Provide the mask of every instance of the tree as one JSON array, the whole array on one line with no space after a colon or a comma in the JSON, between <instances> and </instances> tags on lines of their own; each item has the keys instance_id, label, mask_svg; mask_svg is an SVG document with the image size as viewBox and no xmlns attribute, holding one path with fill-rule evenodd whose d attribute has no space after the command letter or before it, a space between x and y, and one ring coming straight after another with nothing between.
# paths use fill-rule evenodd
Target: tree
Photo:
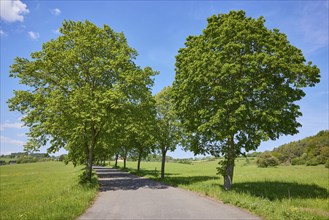
<instances>
[{"instance_id":1,"label":"tree","mask_svg":"<svg viewBox=\"0 0 329 220\"><path fill-rule=\"evenodd\" d=\"M154 81L150 78L155 74L150 68L140 69L133 61L137 55L136 51L129 47L123 33L115 33L107 24L100 28L88 21L82 22L64 21L60 31L62 35L55 39L43 44L41 51L32 53L30 60L26 58L16 58L14 63L11 67L11 77L20 78L20 83L28 86L32 89L24 91L14 91L14 97L8 101L11 110L18 110L26 116L22 119L30 129L29 136L29 141L25 147L29 149L37 149L48 142L50 146L47 151L54 152L63 147L68 150L68 158L75 164L86 164L86 179L91 181L92 168L95 150L100 146L104 147L113 128L119 126L118 121L126 109L132 102L136 102L145 91L149 91Z\"/></svg>"},{"instance_id":2,"label":"tree","mask_svg":"<svg viewBox=\"0 0 329 220\"><path fill-rule=\"evenodd\" d=\"M142 158L144 158L151 152L154 147L154 141L155 119L156 112L155 107L155 101L150 90L148 93L144 93L144 96L140 99L138 103L132 103L131 108L130 115L125 118L129 121L129 125L126 128L126 141L130 146L131 150L130 151L130 156L137 158L137 171L140 172L140 165Z\"/></svg>"},{"instance_id":3,"label":"tree","mask_svg":"<svg viewBox=\"0 0 329 220\"><path fill-rule=\"evenodd\" d=\"M175 151L176 147L180 140L181 133L177 118L174 108L172 100L172 87L166 87L155 95L156 104L157 118L157 125L156 136L158 148L160 149L162 157L161 170L161 178L164 178L165 167L166 155L167 151Z\"/></svg>"},{"instance_id":4,"label":"tree","mask_svg":"<svg viewBox=\"0 0 329 220\"><path fill-rule=\"evenodd\" d=\"M208 25L200 36L189 36L186 41L185 48L180 49L176 59L176 74L173 86L173 99L178 116L187 133L188 140L186 144L194 153L210 153L217 156L222 154L225 159L220 164L219 173L224 176L224 188L229 191L232 186L235 157L241 154L243 148L247 151L256 150L262 141L270 139L275 140L281 135L292 135L298 132L297 128L301 126L295 119L303 114L299 110L299 106L293 103L305 96L302 87L313 86L319 82L319 69L310 62L306 62L301 50L291 45L286 36L277 29L270 30L265 27L265 18L254 19L246 16L244 11L232 11L227 14L219 14L208 18Z\"/></svg>"},{"instance_id":5,"label":"tree","mask_svg":"<svg viewBox=\"0 0 329 220\"><path fill-rule=\"evenodd\" d=\"M258 167L266 168L267 167L274 167L279 165L279 160L268 152L263 152L265 153L260 154L257 159L256 164L257 162Z\"/></svg>"},{"instance_id":6,"label":"tree","mask_svg":"<svg viewBox=\"0 0 329 220\"><path fill-rule=\"evenodd\" d=\"M120 155L123 157L124 163L124 170L126 167L126 162L128 155L133 158L137 159L137 171L140 172L140 165L142 158L144 158L151 152L154 145L154 138L153 136L155 120L154 121L155 116L154 101L145 105L143 104L136 106L130 115L126 119L126 123L124 127L124 131L120 132L123 136L121 139L121 144L119 150Z\"/></svg>"}]
</instances>

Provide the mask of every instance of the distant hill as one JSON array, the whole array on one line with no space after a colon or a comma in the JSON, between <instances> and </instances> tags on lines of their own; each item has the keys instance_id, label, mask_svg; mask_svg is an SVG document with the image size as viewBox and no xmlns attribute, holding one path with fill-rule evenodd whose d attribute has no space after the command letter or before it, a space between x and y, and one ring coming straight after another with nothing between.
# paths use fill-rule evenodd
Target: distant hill
<instances>
[{"instance_id":1,"label":"distant hill","mask_svg":"<svg viewBox=\"0 0 329 220\"><path fill-rule=\"evenodd\" d=\"M298 141L288 143L281 146L272 150L270 154L278 159L280 163L289 163L293 165L299 165L303 164L308 165L315 165L328 163L329 159L329 130L323 130L313 136L308 137Z\"/></svg>"}]
</instances>

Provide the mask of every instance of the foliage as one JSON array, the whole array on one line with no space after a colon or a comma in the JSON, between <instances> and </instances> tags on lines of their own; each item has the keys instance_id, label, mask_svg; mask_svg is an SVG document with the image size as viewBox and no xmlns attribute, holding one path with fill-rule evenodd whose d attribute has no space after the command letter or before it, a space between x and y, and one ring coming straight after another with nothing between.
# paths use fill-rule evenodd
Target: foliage
<instances>
[{"instance_id":1,"label":"foliage","mask_svg":"<svg viewBox=\"0 0 329 220\"><path fill-rule=\"evenodd\" d=\"M180 137L180 130L175 109L172 102L172 87L166 87L155 95L156 106L157 122L156 139L157 137L159 147L164 149L166 151L173 151L176 149L176 145L179 143Z\"/></svg>"},{"instance_id":2,"label":"foliage","mask_svg":"<svg viewBox=\"0 0 329 220\"><path fill-rule=\"evenodd\" d=\"M161 162L162 160L162 155L160 154L149 154L145 159L145 161L150 162ZM174 158L170 156L166 155L166 162L167 162L171 161L170 162L174 161Z\"/></svg>"},{"instance_id":3,"label":"foliage","mask_svg":"<svg viewBox=\"0 0 329 220\"><path fill-rule=\"evenodd\" d=\"M0 178L0 213L1 219L75 219L85 211L91 204L97 193L97 186L80 185L78 176L81 172L82 166L74 167L71 163L67 166L60 162L53 162L22 164L1 167Z\"/></svg>"},{"instance_id":4,"label":"foliage","mask_svg":"<svg viewBox=\"0 0 329 220\"><path fill-rule=\"evenodd\" d=\"M328 219L329 212L328 201L328 175L323 175L328 173L328 169L323 166L279 166L275 168L270 167L265 169L257 168L256 160L250 160L249 165L243 165L245 162L245 158L236 158L235 183L234 181L233 190L228 192L218 186L224 186L218 182L218 177L214 168L219 161L196 161L189 165L177 163L167 163L166 170L167 176L161 181L173 186L190 190L198 193L245 209L259 216L263 219L274 220L280 219L311 220L324 220ZM156 162L148 162L142 164L140 174L156 180L160 180L155 171L160 169L162 163ZM127 166L131 172L136 173L136 162L128 162Z\"/></svg>"},{"instance_id":5,"label":"foliage","mask_svg":"<svg viewBox=\"0 0 329 220\"><path fill-rule=\"evenodd\" d=\"M11 162L14 162L18 164L25 163L30 163L41 162L50 161L54 160L54 157L45 156L47 155L45 154L31 154L25 153L27 154L17 154L16 156L10 155L3 155L0 160L3 165L8 164Z\"/></svg>"},{"instance_id":6,"label":"foliage","mask_svg":"<svg viewBox=\"0 0 329 220\"><path fill-rule=\"evenodd\" d=\"M291 161L291 165L305 165L306 163L306 162L305 158L301 158L299 157L297 158L293 158Z\"/></svg>"},{"instance_id":7,"label":"foliage","mask_svg":"<svg viewBox=\"0 0 329 220\"><path fill-rule=\"evenodd\" d=\"M164 87L160 92L155 95L157 120L156 121L156 128L155 135L157 147L161 152L162 156L161 178L164 178L165 163L166 155L167 151L174 151L181 139L182 130L181 130L173 104L172 93L172 87Z\"/></svg>"},{"instance_id":8,"label":"foliage","mask_svg":"<svg viewBox=\"0 0 329 220\"><path fill-rule=\"evenodd\" d=\"M150 91L149 91L141 101L138 105L135 105L131 115L130 114L131 121L128 127L127 126L128 132L126 136L127 142L132 148L130 152L130 157L135 157L138 161L138 165L137 169L139 169L140 164L141 160L153 151L154 151L155 145L156 139L155 141L156 123L155 117L156 115L155 105L155 101Z\"/></svg>"},{"instance_id":9,"label":"foliage","mask_svg":"<svg viewBox=\"0 0 329 220\"><path fill-rule=\"evenodd\" d=\"M328 159L325 164L325 167L328 168L329 168L329 159Z\"/></svg>"},{"instance_id":10,"label":"foliage","mask_svg":"<svg viewBox=\"0 0 329 220\"><path fill-rule=\"evenodd\" d=\"M61 161L65 161L67 159L67 155L65 154L63 154L59 156L58 160Z\"/></svg>"},{"instance_id":11,"label":"foliage","mask_svg":"<svg viewBox=\"0 0 329 220\"><path fill-rule=\"evenodd\" d=\"M86 170L82 170L84 171L78 176L79 182L80 185L89 186L87 187L97 188L98 186L98 179L95 171L93 169L92 174L91 182L90 180L85 177L87 177L86 172Z\"/></svg>"},{"instance_id":12,"label":"foliage","mask_svg":"<svg viewBox=\"0 0 329 220\"><path fill-rule=\"evenodd\" d=\"M262 153L260 156L259 155L256 162L259 168L260 167L264 168L269 167L274 167L280 164L279 163L279 162L277 158L273 156L269 153L267 152Z\"/></svg>"},{"instance_id":13,"label":"foliage","mask_svg":"<svg viewBox=\"0 0 329 220\"><path fill-rule=\"evenodd\" d=\"M301 140L285 144L275 149L270 153L274 156L282 163L290 163L290 161L292 165L310 165L312 166L320 164L324 164L329 158L329 130L324 130L319 132L316 135L305 138Z\"/></svg>"},{"instance_id":14,"label":"foliage","mask_svg":"<svg viewBox=\"0 0 329 220\"><path fill-rule=\"evenodd\" d=\"M16 58L14 63L11 67L11 76L20 79L20 83L29 86L28 90L14 91L14 97L8 101L11 110L16 110L25 115L22 120L30 129L28 142L24 148L32 150L49 143L48 152L54 152L63 147L68 151L68 159L75 164L86 164L87 178L91 181L91 170L93 159L110 148L109 143L114 143L115 129L120 126L117 120L124 116L124 112L131 110L132 103L138 103L145 93L148 93L154 82L150 77L156 74L149 67L142 69L133 62L137 55L136 51L129 47L123 33L116 33L106 24L102 29L88 21L82 22L64 21L60 29L61 35L56 39L43 44L41 51L31 53L31 59L23 58Z\"/></svg>"},{"instance_id":15,"label":"foliage","mask_svg":"<svg viewBox=\"0 0 329 220\"><path fill-rule=\"evenodd\" d=\"M239 156L243 148L247 151L256 150L261 142L269 139L274 140L281 135L294 134L298 132L297 128L301 126L296 120L301 114L299 107L295 102L305 96L302 87L313 86L319 82L319 69L310 62L306 62L301 50L291 45L286 36L277 29L270 30L265 27L265 19L261 17L257 19L247 17L243 11L231 11L230 13L215 15L208 18L208 24L200 36L188 36L184 48L180 49L176 59L176 76L173 85L173 98L179 119L187 132L185 145L196 154L203 153L209 153L216 156L222 154L226 160L222 169L225 183L225 188L230 189L232 182L235 157Z\"/></svg>"},{"instance_id":16,"label":"foliage","mask_svg":"<svg viewBox=\"0 0 329 220\"><path fill-rule=\"evenodd\" d=\"M23 163L31 163L36 162L39 160L35 157L29 156L23 156L19 157L16 161L18 164Z\"/></svg>"},{"instance_id":17,"label":"foliage","mask_svg":"<svg viewBox=\"0 0 329 220\"><path fill-rule=\"evenodd\" d=\"M245 155L248 157L256 157L260 155L261 153L262 152L258 152L254 151L256 152L248 153Z\"/></svg>"}]
</instances>

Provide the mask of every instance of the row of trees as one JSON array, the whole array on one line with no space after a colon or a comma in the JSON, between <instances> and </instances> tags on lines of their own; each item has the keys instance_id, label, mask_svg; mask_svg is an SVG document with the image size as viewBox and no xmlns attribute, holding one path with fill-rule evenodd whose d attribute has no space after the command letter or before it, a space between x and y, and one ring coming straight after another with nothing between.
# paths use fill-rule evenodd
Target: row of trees
<instances>
[{"instance_id":1,"label":"row of trees","mask_svg":"<svg viewBox=\"0 0 329 220\"><path fill-rule=\"evenodd\" d=\"M197 154L210 154L216 156L224 156L225 160L221 161L218 170L224 177L224 186L228 191L232 186L235 158L241 154L243 148L248 151L257 149L261 142L269 139L273 140L284 134L296 134L300 125L295 119L301 115L299 108L294 102L301 99L305 94L301 88L315 85L319 80L319 69L306 61L301 51L290 44L286 36L276 29L268 30L264 24L264 18L255 19L247 17L243 11L232 11L227 14L214 15L208 19L208 25L201 35L188 37L184 48L180 49L176 58L176 76L172 87L167 87L153 97L151 93L153 78L157 73L149 67L142 69L133 62L138 53L129 47L123 34L115 32L107 26L100 28L89 22L81 22L65 21L60 31L63 35L44 44L41 51L31 54L31 59L17 58L11 68L11 76L19 78L21 83L31 87L26 91L14 91L15 96L9 100L10 110L17 110L26 115L23 119L26 126L30 127L28 149L36 149L49 142L49 152L57 151L61 146L68 150L70 161L86 165L86 178L90 180L93 161L104 159L104 155L113 154L120 155L125 158L132 147L139 159L148 154L152 147L159 149L164 159L168 150L174 150L178 143ZM162 171L165 163L163 158Z\"/></svg>"},{"instance_id":2,"label":"row of trees","mask_svg":"<svg viewBox=\"0 0 329 220\"><path fill-rule=\"evenodd\" d=\"M133 48L129 47L123 34L114 32L108 25L100 28L88 21L82 22L64 21L63 25L60 30L61 36L44 44L41 51L32 53L31 60L24 58L16 58L14 63L11 67L11 76L19 78L21 83L32 88L26 91L14 91L14 97L8 101L11 110L17 110L26 116L22 119L26 126L30 127L29 140L25 148L30 151L36 150L43 145L50 144L49 153L54 152L61 148L65 148L68 152L68 160L75 164L86 164L85 178L90 180L94 161L100 161L112 154L120 155L126 160L128 152L133 152L137 157L139 170L141 158L147 156L151 150L160 149L163 156L165 158L167 151L175 148L176 129L170 102L170 87L166 88L153 98L151 91L153 81L152 77L158 74L149 67L142 69L133 62L138 53ZM164 159L161 177L164 176Z\"/></svg>"}]
</instances>

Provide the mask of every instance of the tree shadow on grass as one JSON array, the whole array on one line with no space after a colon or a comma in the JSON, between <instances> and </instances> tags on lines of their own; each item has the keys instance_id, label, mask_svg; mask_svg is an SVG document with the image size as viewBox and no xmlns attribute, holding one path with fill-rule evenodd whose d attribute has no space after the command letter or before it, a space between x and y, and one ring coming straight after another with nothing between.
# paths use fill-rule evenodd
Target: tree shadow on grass
<instances>
[{"instance_id":1,"label":"tree shadow on grass","mask_svg":"<svg viewBox=\"0 0 329 220\"><path fill-rule=\"evenodd\" d=\"M314 185L308 184L301 184L293 182L266 181L264 182L251 182L233 183L233 191L240 193L246 193L258 197L266 198L272 201L273 200L291 199L298 198L328 198L329 195L328 190L317 185L313 184Z\"/></svg>"}]
</instances>

